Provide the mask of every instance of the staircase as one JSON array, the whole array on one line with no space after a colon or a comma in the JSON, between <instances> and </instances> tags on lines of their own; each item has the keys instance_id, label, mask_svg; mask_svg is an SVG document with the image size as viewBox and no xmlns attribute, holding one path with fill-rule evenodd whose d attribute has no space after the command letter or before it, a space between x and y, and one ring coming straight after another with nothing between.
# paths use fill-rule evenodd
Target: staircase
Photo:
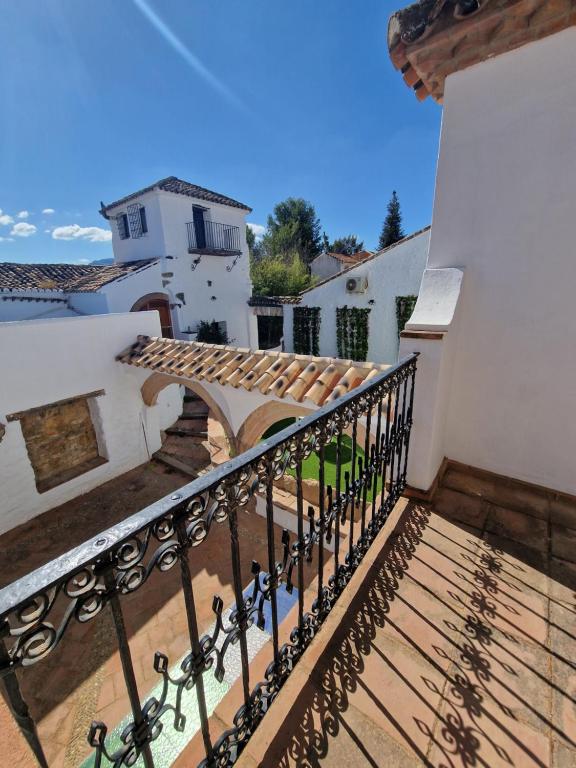
<instances>
[{"instance_id":1,"label":"staircase","mask_svg":"<svg viewBox=\"0 0 576 768\"><path fill-rule=\"evenodd\" d=\"M572 562L576 562L576 498L541 487L488 472L448 460L432 502L435 511L445 517L483 531L486 536L494 536L519 542L524 546Z\"/></svg>"},{"instance_id":2,"label":"staircase","mask_svg":"<svg viewBox=\"0 0 576 768\"><path fill-rule=\"evenodd\" d=\"M209 408L202 399L193 394L186 394L183 399L183 410L177 421L165 431L166 437L160 450L153 455L155 459L189 475L195 477L211 465L214 448L208 440L208 426Z\"/></svg>"}]
</instances>

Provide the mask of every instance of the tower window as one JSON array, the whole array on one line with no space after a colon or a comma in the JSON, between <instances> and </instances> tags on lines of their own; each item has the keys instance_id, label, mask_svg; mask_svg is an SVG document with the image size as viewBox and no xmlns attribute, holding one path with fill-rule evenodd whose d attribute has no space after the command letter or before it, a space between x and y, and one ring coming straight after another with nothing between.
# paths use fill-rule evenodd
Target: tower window
<instances>
[{"instance_id":1,"label":"tower window","mask_svg":"<svg viewBox=\"0 0 576 768\"><path fill-rule=\"evenodd\" d=\"M128 239L130 236L129 226L128 221L128 217L126 213L122 213L116 217L116 220L118 229L118 233L121 240Z\"/></svg>"}]
</instances>

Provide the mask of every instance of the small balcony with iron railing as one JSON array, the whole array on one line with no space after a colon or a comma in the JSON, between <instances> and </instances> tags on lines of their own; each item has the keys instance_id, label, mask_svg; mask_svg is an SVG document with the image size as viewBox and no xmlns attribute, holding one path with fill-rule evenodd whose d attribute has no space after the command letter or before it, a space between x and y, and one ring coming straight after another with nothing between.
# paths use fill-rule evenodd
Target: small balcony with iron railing
<instances>
[{"instance_id":1,"label":"small balcony with iron railing","mask_svg":"<svg viewBox=\"0 0 576 768\"><path fill-rule=\"evenodd\" d=\"M241 253L240 227L208 220L199 220L187 223L188 250L189 254L203 254L225 256L235 256Z\"/></svg>"}]
</instances>

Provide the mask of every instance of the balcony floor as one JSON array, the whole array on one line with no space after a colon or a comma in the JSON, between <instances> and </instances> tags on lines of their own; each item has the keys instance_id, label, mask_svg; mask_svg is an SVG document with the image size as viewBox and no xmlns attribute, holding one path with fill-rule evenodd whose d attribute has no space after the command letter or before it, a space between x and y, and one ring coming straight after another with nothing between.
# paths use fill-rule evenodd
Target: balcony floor
<instances>
[{"instance_id":1,"label":"balcony floor","mask_svg":"<svg viewBox=\"0 0 576 768\"><path fill-rule=\"evenodd\" d=\"M240 766L395 766L478 766L483 767L576 766L576 565L550 557L546 540L539 551L446 519L426 507L409 505L386 543L380 534L375 555L359 577L363 580L347 606L337 607L293 674L293 678L265 718L263 734L257 731L241 759Z\"/></svg>"}]
</instances>

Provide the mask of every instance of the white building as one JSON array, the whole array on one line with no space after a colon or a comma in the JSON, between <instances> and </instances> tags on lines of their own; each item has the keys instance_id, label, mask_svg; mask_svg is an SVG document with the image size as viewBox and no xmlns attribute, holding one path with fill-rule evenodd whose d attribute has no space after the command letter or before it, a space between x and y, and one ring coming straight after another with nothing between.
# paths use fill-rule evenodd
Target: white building
<instances>
[{"instance_id":1,"label":"white building","mask_svg":"<svg viewBox=\"0 0 576 768\"><path fill-rule=\"evenodd\" d=\"M543 3L537 11L509 1L497 4L482 3L479 13L466 17L448 13L438 20L425 5L419 6L421 22L414 24L414 7L392 17L389 36L391 59L421 99L430 94L444 106L429 257L416 307L401 343L401 354L420 351L414 429L410 447L409 482L420 489L430 489L444 458L562 492L576 494L576 422L573 417L576 394L576 355L574 347L574 294L576 283L576 260L574 256L574 208L576 197L576 79L566 74L576 72L576 32L573 3Z\"/></svg>"},{"instance_id":2,"label":"white building","mask_svg":"<svg viewBox=\"0 0 576 768\"><path fill-rule=\"evenodd\" d=\"M318 255L310 264L310 270L312 275L322 280L337 274L349 267L372 256L372 252L368 251L361 251L354 254L345 254L328 252L324 252Z\"/></svg>"},{"instance_id":3,"label":"white building","mask_svg":"<svg viewBox=\"0 0 576 768\"><path fill-rule=\"evenodd\" d=\"M298 304L284 304L284 346L287 351L294 351L294 314L304 307L316 307L320 309L319 345L318 354L325 356L338 356L336 313L337 307L360 308L369 310L368 319L368 345L366 359L377 362L391 363L397 360L399 340L399 328L397 314L398 300L407 299L411 308L417 295L428 255L430 231L428 227L375 254L360 262L347 267L342 271L302 293Z\"/></svg>"},{"instance_id":4,"label":"white building","mask_svg":"<svg viewBox=\"0 0 576 768\"><path fill-rule=\"evenodd\" d=\"M111 224L113 236L114 265L26 264L0 264L0 321L126 312L152 309L159 311L163 335L194 339L199 321L218 321L233 344L257 346L257 320L248 309L247 302L251 295L248 252L245 234L246 216L251 208L230 198L173 177L169 177L108 205L102 205L101 213Z\"/></svg>"}]
</instances>

